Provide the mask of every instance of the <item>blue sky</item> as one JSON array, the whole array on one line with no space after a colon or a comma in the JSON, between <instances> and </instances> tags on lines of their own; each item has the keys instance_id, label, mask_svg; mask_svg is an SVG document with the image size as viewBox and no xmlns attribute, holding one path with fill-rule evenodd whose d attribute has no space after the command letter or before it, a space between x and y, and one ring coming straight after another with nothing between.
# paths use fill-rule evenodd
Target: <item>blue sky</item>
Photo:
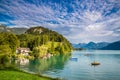
<instances>
[{"instance_id":1,"label":"blue sky","mask_svg":"<svg viewBox=\"0 0 120 80\"><path fill-rule=\"evenodd\" d=\"M49 28L58 32L61 34L63 34L70 42L75 43L83 42L87 42L91 41L98 42L104 41L111 42L115 41L120 40L120 0L0 0L0 24L4 24L8 26L9 27L24 27L43 26Z\"/></svg>"}]
</instances>

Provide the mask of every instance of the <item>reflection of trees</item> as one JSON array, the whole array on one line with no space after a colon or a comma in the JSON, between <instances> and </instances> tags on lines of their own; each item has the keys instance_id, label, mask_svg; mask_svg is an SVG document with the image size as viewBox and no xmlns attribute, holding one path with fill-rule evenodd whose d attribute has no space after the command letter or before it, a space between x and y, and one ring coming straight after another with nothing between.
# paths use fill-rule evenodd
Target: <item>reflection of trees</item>
<instances>
[{"instance_id":1,"label":"reflection of trees","mask_svg":"<svg viewBox=\"0 0 120 80\"><path fill-rule=\"evenodd\" d=\"M29 66L28 66L30 71L37 72L41 73L48 70L54 70L58 69L56 70L60 69L60 70L64 68L65 63L67 62L70 57L70 55L68 54L66 55L56 55L48 59L39 59L31 60L29 64Z\"/></svg>"}]
</instances>

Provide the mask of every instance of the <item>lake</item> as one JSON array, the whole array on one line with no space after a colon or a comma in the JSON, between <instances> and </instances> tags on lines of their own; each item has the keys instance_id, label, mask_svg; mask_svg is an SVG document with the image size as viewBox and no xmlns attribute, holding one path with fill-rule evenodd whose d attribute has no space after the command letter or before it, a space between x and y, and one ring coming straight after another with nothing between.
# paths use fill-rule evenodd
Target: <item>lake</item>
<instances>
[{"instance_id":1,"label":"lake","mask_svg":"<svg viewBox=\"0 0 120 80\"><path fill-rule=\"evenodd\" d=\"M75 51L71 52L71 55L58 55L54 56L49 59L40 59L30 60L29 63L27 63L23 65L19 65L19 68L29 72L32 72L45 75L45 76L56 77L66 80L120 80L120 51L110 50L84 50L82 51ZM94 60L101 63L100 65L96 66L92 66L91 64Z\"/></svg>"}]
</instances>

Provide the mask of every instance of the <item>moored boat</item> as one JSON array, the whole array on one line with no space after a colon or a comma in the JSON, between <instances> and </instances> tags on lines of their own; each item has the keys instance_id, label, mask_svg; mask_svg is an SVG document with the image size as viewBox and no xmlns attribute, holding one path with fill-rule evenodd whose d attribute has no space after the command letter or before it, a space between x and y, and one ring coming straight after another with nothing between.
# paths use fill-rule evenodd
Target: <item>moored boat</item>
<instances>
[{"instance_id":1,"label":"moored boat","mask_svg":"<svg viewBox=\"0 0 120 80\"><path fill-rule=\"evenodd\" d=\"M92 62L91 65L100 65L100 63L98 62Z\"/></svg>"}]
</instances>

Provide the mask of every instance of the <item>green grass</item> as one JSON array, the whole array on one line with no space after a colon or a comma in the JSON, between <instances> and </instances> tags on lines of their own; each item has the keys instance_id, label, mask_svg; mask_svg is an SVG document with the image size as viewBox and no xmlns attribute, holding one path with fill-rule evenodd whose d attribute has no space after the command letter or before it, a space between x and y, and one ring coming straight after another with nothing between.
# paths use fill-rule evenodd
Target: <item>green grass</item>
<instances>
[{"instance_id":1,"label":"green grass","mask_svg":"<svg viewBox=\"0 0 120 80\"><path fill-rule=\"evenodd\" d=\"M46 77L45 77L35 74L31 74L24 72L20 71L8 70L0 70L0 80L57 80L55 79L50 78Z\"/></svg>"}]
</instances>

